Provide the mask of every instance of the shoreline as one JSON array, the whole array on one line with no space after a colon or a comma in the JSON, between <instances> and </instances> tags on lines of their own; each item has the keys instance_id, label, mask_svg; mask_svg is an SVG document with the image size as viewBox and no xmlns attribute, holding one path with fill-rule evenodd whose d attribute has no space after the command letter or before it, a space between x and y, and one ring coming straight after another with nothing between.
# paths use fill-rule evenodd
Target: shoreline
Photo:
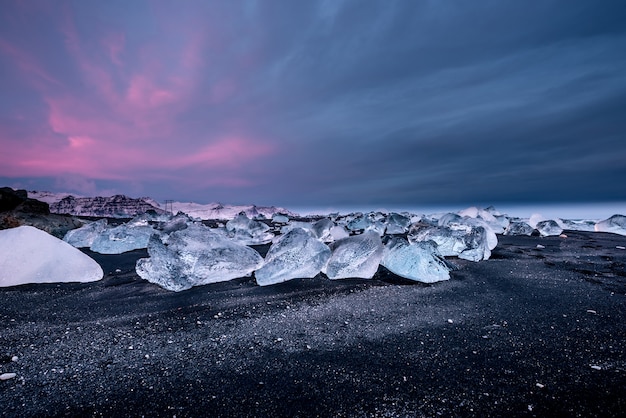
<instances>
[{"instance_id":1,"label":"shoreline","mask_svg":"<svg viewBox=\"0 0 626 418\"><path fill-rule=\"evenodd\" d=\"M26 285L0 289L0 320L5 326L0 344L0 373L16 372L16 378L0 382L0 416L178 416L329 416L555 416L619 416L626 408L626 270L625 237L613 234L566 231L567 238L502 236L490 260L475 263L453 258L452 280L431 285L402 282L380 270L374 280L328 280L320 276L266 287L255 286L253 277L202 286L174 294L137 278L133 261L145 255L140 251L96 258L106 272L103 281L83 284Z\"/></svg>"}]
</instances>

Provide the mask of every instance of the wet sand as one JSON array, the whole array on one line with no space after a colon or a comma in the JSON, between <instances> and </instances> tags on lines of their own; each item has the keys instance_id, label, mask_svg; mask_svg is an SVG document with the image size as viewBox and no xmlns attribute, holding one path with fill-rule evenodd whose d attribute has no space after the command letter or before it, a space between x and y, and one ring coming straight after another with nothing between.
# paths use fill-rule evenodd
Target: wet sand
<instances>
[{"instance_id":1,"label":"wet sand","mask_svg":"<svg viewBox=\"0 0 626 418\"><path fill-rule=\"evenodd\" d=\"M110 256L89 253L103 266L106 276L101 282L86 284L30 285L0 289L0 373L14 372L17 377L0 382L0 416L440 416L623 416L626 412L626 258L626 237L610 234L566 231L568 238L502 237L490 260L477 263L453 259L452 280L431 285L414 284L398 278L381 268L376 279L330 281L322 277L260 288L249 278L199 287L179 293L168 292L138 278L134 272L135 259L146 256L145 250Z\"/></svg>"}]
</instances>

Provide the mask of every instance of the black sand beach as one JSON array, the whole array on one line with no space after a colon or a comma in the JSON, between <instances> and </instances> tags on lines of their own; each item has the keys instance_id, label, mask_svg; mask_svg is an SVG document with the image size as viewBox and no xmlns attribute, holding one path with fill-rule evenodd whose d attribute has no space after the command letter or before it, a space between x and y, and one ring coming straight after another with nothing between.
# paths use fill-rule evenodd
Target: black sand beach
<instances>
[{"instance_id":1,"label":"black sand beach","mask_svg":"<svg viewBox=\"0 0 626 418\"><path fill-rule=\"evenodd\" d=\"M17 377L0 382L0 416L273 416L590 416L605 417L626 415L626 254L626 236L566 231L568 238L502 237L490 260L477 263L453 259L452 280L431 285L411 284L379 269L378 279L330 281L320 277L261 288L250 278L199 287L179 293L169 292L136 277L134 262L147 252L137 251L117 256L90 254L104 267L105 280L88 284L30 285L0 289L0 373L16 373Z\"/></svg>"}]
</instances>

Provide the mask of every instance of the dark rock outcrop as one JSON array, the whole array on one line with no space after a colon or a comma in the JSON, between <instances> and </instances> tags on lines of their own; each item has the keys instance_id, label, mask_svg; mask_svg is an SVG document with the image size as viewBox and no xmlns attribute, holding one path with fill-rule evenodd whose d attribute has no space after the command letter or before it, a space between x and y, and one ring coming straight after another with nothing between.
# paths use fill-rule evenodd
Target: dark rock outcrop
<instances>
[{"instance_id":1,"label":"dark rock outcrop","mask_svg":"<svg viewBox=\"0 0 626 418\"><path fill-rule=\"evenodd\" d=\"M26 190L14 190L8 187L4 187L0 189L0 229L7 229L27 225L32 226L45 231L59 238L63 237L67 231L83 226L83 222L70 216L63 216L50 213L50 209L48 204L28 197Z\"/></svg>"},{"instance_id":2,"label":"dark rock outcrop","mask_svg":"<svg viewBox=\"0 0 626 418\"><path fill-rule=\"evenodd\" d=\"M8 187L2 187L0 190L0 212L12 211L14 210L26 213L50 214L50 210L48 204L37 200L28 198L27 191L25 190L14 190Z\"/></svg>"}]
</instances>

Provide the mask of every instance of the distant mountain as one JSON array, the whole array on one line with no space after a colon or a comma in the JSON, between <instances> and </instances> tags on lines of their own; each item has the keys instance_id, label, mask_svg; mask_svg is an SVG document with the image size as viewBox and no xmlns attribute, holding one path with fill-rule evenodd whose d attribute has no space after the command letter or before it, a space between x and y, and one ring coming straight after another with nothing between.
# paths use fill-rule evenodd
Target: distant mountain
<instances>
[{"instance_id":1,"label":"distant mountain","mask_svg":"<svg viewBox=\"0 0 626 418\"><path fill-rule=\"evenodd\" d=\"M170 208L148 197L132 198L122 195L107 197L79 197L64 193L55 193L44 191L29 191L27 197L49 203L51 213L66 213L78 216L117 217L125 218L132 217L150 210L154 210L158 213L165 213L166 209L174 213L183 212L194 218L207 219L232 219L241 212L245 212L248 217L252 218L261 215L270 219L274 214L279 213L293 217L299 215L284 208L272 206L240 205L226 205L219 203L202 204L186 202L173 202Z\"/></svg>"},{"instance_id":2,"label":"distant mountain","mask_svg":"<svg viewBox=\"0 0 626 418\"><path fill-rule=\"evenodd\" d=\"M101 217L124 218L133 217L151 210L160 213L165 213L164 210L154 206L147 202L142 198L137 199L122 195L116 195L108 197L75 197L70 195L56 202L50 204L50 211L54 213L65 214L69 214L77 216L92 216Z\"/></svg>"}]
</instances>

